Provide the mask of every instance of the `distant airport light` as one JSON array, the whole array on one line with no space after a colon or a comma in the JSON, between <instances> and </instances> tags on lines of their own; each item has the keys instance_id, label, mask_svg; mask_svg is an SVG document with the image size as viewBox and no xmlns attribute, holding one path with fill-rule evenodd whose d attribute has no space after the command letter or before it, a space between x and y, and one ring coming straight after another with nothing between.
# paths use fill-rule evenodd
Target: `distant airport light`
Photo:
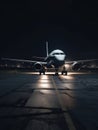
<instances>
[{"instance_id":1,"label":"distant airport light","mask_svg":"<svg viewBox=\"0 0 98 130\"><path fill-rule=\"evenodd\" d=\"M20 68L21 66L19 64L15 67Z\"/></svg>"}]
</instances>

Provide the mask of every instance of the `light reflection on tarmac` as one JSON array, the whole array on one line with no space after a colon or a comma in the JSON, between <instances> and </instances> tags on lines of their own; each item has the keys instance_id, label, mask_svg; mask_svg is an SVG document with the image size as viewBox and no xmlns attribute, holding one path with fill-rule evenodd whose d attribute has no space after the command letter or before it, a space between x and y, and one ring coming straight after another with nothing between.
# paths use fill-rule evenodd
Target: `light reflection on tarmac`
<instances>
[{"instance_id":1,"label":"light reflection on tarmac","mask_svg":"<svg viewBox=\"0 0 98 130\"><path fill-rule=\"evenodd\" d=\"M38 73L28 72L6 72L2 73L0 73L0 130L98 130L98 122L97 124L98 118L98 74L92 73L81 72L75 73L77 72L71 72L66 76L62 75L56 76L52 73L47 72L46 75L38 75Z\"/></svg>"}]
</instances>

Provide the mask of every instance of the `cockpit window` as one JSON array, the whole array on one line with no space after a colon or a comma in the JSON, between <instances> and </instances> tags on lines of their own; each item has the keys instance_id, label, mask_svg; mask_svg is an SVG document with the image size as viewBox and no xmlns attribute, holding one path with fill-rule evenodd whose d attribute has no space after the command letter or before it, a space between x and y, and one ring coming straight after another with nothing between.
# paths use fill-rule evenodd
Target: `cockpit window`
<instances>
[{"instance_id":1,"label":"cockpit window","mask_svg":"<svg viewBox=\"0 0 98 130\"><path fill-rule=\"evenodd\" d=\"M55 53L52 55L64 55L64 53Z\"/></svg>"},{"instance_id":2,"label":"cockpit window","mask_svg":"<svg viewBox=\"0 0 98 130\"><path fill-rule=\"evenodd\" d=\"M64 53L59 53L62 55L64 55Z\"/></svg>"}]
</instances>

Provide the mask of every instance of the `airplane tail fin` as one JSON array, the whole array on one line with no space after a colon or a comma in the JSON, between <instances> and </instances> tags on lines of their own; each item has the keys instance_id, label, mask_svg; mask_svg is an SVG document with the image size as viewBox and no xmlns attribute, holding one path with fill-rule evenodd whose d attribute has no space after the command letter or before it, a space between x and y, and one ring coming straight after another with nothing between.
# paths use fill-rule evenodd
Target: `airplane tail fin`
<instances>
[{"instance_id":1,"label":"airplane tail fin","mask_svg":"<svg viewBox=\"0 0 98 130\"><path fill-rule=\"evenodd\" d=\"M48 58L48 53L49 55L48 50L48 41L46 41L46 54Z\"/></svg>"}]
</instances>

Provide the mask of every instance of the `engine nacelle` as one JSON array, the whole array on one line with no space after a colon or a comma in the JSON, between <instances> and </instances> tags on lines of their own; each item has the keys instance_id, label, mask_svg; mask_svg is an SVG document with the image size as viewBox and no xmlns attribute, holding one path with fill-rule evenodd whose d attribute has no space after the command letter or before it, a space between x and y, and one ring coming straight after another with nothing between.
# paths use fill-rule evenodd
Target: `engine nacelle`
<instances>
[{"instance_id":1,"label":"engine nacelle","mask_svg":"<svg viewBox=\"0 0 98 130\"><path fill-rule=\"evenodd\" d=\"M36 62L34 65L34 69L38 71L40 71L42 68L42 64L40 62Z\"/></svg>"},{"instance_id":2,"label":"engine nacelle","mask_svg":"<svg viewBox=\"0 0 98 130\"><path fill-rule=\"evenodd\" d=\"M72 66L72 70L77 71L79 71L83 65L83 63L78 62L74 62Z\"/></svg>"}]
</instances>

